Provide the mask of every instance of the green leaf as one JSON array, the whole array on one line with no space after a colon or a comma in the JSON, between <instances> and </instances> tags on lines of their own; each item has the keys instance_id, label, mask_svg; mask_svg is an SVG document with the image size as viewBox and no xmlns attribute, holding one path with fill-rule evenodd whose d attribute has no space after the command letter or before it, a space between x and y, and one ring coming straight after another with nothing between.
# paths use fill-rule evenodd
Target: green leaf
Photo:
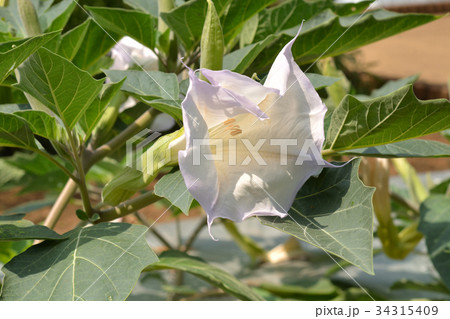
<instances>
[{"instance_id":1,"label":"green leaf","mask_svg":"<svg viewBox=\"0 0 450 319\"><path fill-rule=\"evenodd\" d=\"M58 32L51 33L45 34L23 40L8 42L0 44L0 84L23 62L31 55L50 40L56 36L57 36Z\"/></svg>"},{"instance_id":2,"label":"green leaf","mask_svg":"<svg viewBox=\"0 0 450 319\"><path fill-rule=\"evenodd\" d=\"M64 0L47 9L43 14L39 16L39 20L42 30L45 30L46 32L57 31L63 29L68 21L73 11L76 6L76 2L72 0Z\"/></svg>"},{"instance_id":3,"label":"green leaf","mask_svg":"<svg viewBox=\"0 0 450 319\"><path fill-rule=\"evenodd\" d=\"M193 50L200 40L207 11L207 1L203 0L194 0L185 3L182 5L167 13L161 13L160 16L164 21L177 36L182 43L187 52ZM218 15L221 16L231 0L213 0Z\"/></svg>"},{"instance_id":4,"label":"green leaf","mask_svg":"<svg viewBox=\"0 0 450 319\"><path fill-rule=\"evenodd\" d=\"M380 97L391 93L407 85L412 84L418 79L419 75L415 75L408 77L397 80L393 80L386 82L383 86L378 89L374 90L371 94L372 99L373 98Z\"/></svg>"},{"instance_id":5,"label":"green leaf","mask_svg":"<svg viewBox=\"0 0 450 319\"><path fill-rule=\"evenodd\" d=\"M412 86L408 85L386 96L366 101L361 101L349 95L344 98L338 108L333 112L324 147L335 150L346 150L392 143L441 131L450 127L450 101L443 99L420 101L415 97Z\"/></svg>"},{"instance_id":6,"label":"green leaf","mask_svg":"<svg viewBox=\"0 0 450 319\"><path fill-rule=\"evenodd\" d=\"M450 145L435 141L416 139L412 139L395 143L376 146L372 147L356 149L340 152L341 154L350 155L374 157L390 158L411 157L450 157Z\"/></svg>"},{"instance_id":7,"label":"green leaf","mask_svg":"<svg viewBox=\"0 0 450 319\"><path fill-rule=\"evenodd\" d=\"M240 73L244 73L251 64L256 58L276 37L272 35L263 40L240 49L232 52L224 56L224 62L223 60L224 69L228 69L234 72Z\"/></svg>"},{"instance_id":8,"label":"green leaf","mask_svg":"<svg viewBox=\"0 0 450 319\"><path fill-rule=\"evenodd\" d=\"M117 70L104 70L104 72L113 82L117 82L126 77L125 83L122 87L122 90L146 99L156 99L160 98L174 100L178 100L179 92L178 81L176 75L172 73L167 73L156 71L145 71L129 70L125 71Z\"/></svg>"},{"instance_id":9,"label":"green leaf","mask_svg":"<svg viewBox=\"0 0 450 319\"><path fill-rule=\"evenodd\" d=\"M87 19L86 21L74 28L64 34L61 38L59 47L57 53L70 61L72 61L81 47L84 42L90 24L93 23L91 19Z\"/></svg>"},{"instance_id":10,"label":"green leaf","mask_svg":"<svg viewBox=\"0 0 450 319\"><path fill-rule=\"evenodd\" d=\"M151 49L155 48L156 36L156 31L157 19L148 14L139 11L116 8L94 7L86 7L93 16L94 20L96 21L105 28L114 32L120 35L127 35Z\"/></svg>"},{"instance_id":11,"label":"green leaf","mask_svg":"<svg viewBox=\"0 0 450 319\"><path fill-rule=\"evenodd\" d=\"M75 229L63 235L68 238L63 241L47 241L31 247L25 252L17 256L2 268L5 275L2 297L3 300L124 300L129 295L139 276L142 269L157 261L157 257L150 248L145 240L146 227L121 223L102 223L91 227ZM33 263L28 262L33 259Z\"/></svg>"},{"instance_id":12,"label":"green leaf","mask_svg":"<svg viewBox=\"0 0 450 319\"><path fill-rule=\"evenodd\" d=\"M316 90L329 86L342 79L336 77L326 76L320 74L312 73L306 73L306 75L313 85Z\"/></svg>"},{"instance_id":13,"label":"green leaf","mask_svg":"<svg viewBox=\"0 0 450 319\"><path fill-rule=\"evenodd\" d=\"M25 120L13 114L0 113L0 146L17 147L32 150L36 150L37 148L33 134L30 128Z\"/></svg>"},{"instance_id":14,"label":"green leaf","mask_svg":"<svg viewBox=\"0 0 450 319\"><path fill-rule=\"evenodd\" d=\"M154 188L154 193L161 197L167 198L172 204L180 209L183 213L187 215L189 214L189 210L194 199L191 195L187 188L180 170L164 176L157 182Z\"/></svg>"},{"instance_id":15,"label":"green leaf","mask_svg":"<svg viewBox=\"0 0 450 319\"><path fill-rule=\"evenodd\" d=\"M19 254L21 253L31 246L33 242L32 240L22 240L20 241L0 241L0 263L6 264L8 262L14 257Z\"/></svg>"},{"instance_id":16,"label":"green leaf","mask_svg":"<svg viewBox=\"0 0 450 319\"><path fill-rule=\"evenodd\" d=\"M95 99L87 109L80 119L79 122L85 134L85 140L89 137L104 113L105 109L114 97L119 91L125 80L123 79L116 83L111 83L104 85L102 93L97 97Z\"/></svg>"},{"instance_id":17,"label":"green leaf","mask_svg":"<svg viewBox=\"0 0 450 319\"><path fill-rule=\"evenodd\" d=\"M95 73L99 71L98 64L101 60L106 55L121 37L113 32L106 32L93 21L89 25L89 26L82 44L72 61L76 66L91 73ZM95 67L95 69L91 68Z\"/></svg>"},{"instance_id":18,"label":"green leaf","mask_svg":"<svg viewBox=\"0 0 450 319\"><path fill-rule=\"evenodd\" d=\"M178 101L163 99L152 100L148 100L141 97L141 101L156 109L173 117L175 120L182 121L181 101L177 100Z\"/></svg>"},{"instance_id":19,"label":"green leaf","mask_svg":"<svg viewBox=\"0 0 450 319\"><path fill-rule=\"evenodd\" d=\"M300 25L303 19L308 20L317 14L327 9L329 9L342 16L342 15L355 14L365 9L372 1L364 1L357 3L337 4L334 0L316 1L292 0L288 1L285 1L281 4L271 8L261 11L259 15L259 25L255 40L259 41L270 35L273 35L279 33L283 30L289 29Z\"/></svg>"},{"instance_id":20,"label":"green leaf","mask_svg":"<svg viewBox=\"0 0 450 319\"><path fill-rule=\"evenodd\" d=\"M223 35L226 43L228 43L235 38L242 28L247 21L256 14L274 2L276 0L261 0L257 1L251 0L240 0L238 1L232 1L229 8L221 21L223 26Z\"/></svg>"},{"instance_id":21,"label":"green leaf","mask_svg":"<svg viewBox=\"0 0 450 319\"><path fill-rule=\"evenodd\" d=\"M83 114L99 93L102 87L102 80L95 80L86 72L79 69L67 60L45 49L41 49L32 56L19 68L20 79L19 83L16 87L26 92L34 97L58 115L62 120L65 126L72 129ZM41 81L36 81L37 76Z\"/></svg>"},{"instance_id":22,"label":"green leaf","mask_svg":"<svg viewBox=\"0 0 450 319\"><path fill-rule=\"evenodd\" d=\"M450 216L449 212L450 202L450 197L443 195L432 195L423 202L420 207L420 220L419 229L425 236L428 253L434 266L440 275L447 288L450 289L450 272L448 271L450 268Z\"/></svg>"},{"instance_id":23,"label":"green leaf","mask_svg":"<svg viewBox=\"0 0 450 319\"><path fill-rule=\"evenodd\" d=\"M310 279L306 278L301 281L295 284L283 285L266 284L262 284L259 288L266 290L275 295L280 296L284 298L293 298L303 300L311 300L315 301L322 300L329 300L337 296L337 289L329 279L325 278L315 279Z\"/></svg>"},{"instance_id":24,"label":"green leaf","mask_svg":"<svg viewBox=\"0 0 450 319\"><path fill-rule=\"evenodd\" d=\"M289 212L289 216L283 219L276 217L263 217L259 218L262 223L292 235L297 238L303 240L343 259L360 268L367 273L373 274L372 242L373 212L371 201L374 189L364 185L358 177L358 169L360 160L354 160L340 168L325 168L317 178L311 177L300 190Z\"/></svg>"},{"instance_id":25,"label":"green leaf","mask_svg":"<svg viewBox=\"0 0 450 319\"><path fill-rule=\"evenodd\" d=\"M14 114L24 119L28 124L33 134L52 140L56 141L60 139L62 127L58 125L55 118L48 114L44 112L36 110L28 110L24 111L15 112Z\"/></svg>"},{"instance_id":26,"label":"green leaf","mask_svg":"<svg viewBox=\"0 0 450 319\"><path fill-rule=\"evenodd\" d=\"M304 24L300 36L293 46L292 51L295 60L300 64L304 64L311 63L321 58L339 55L356 49L360 47L438 19L439 17L433 15L421 14L403 14L386 11L381 9L366 12L362 16L359 14L342 17L337 15L328 9L307 20ZM261 55L253 64L251 69L261 72L269 68L271 64L284 45L292 39L298 31L298 25L291 29L282 31L279 36L279 40L275 41L270 47L266 48ZM297 24L301 23L302 15L295 17L299 20Z\"/></svg>"},{"instance_id":27,"label":"green leaf","mask_svg":"<svg viewBox=\"0 0 450 319\"><path fill-rule=\"evenodd\" d=\"M160 255L160 261L145 269L148 271L166 269L174 269L184 271L192 274L204 280L241 300L255 300L253 301L263 300L260 296L251 290L250 288L234 277L226 272L218 268L208 264L199 258L193 257L178 251L166 251Z\"/></svg>"},{"instance_id":28,"label":"green leaf","mask_svg":"<svg viewBox=\"0 0 450 319\"><path fill-rule=\"evenodd\" d=\"M38 225L34 225L31 221L22 219L18 220L14 220L14 218L7 219L13 216L1 216L0 223L0 241L5 240L13 240L36 239L45 239L60 240L66 238L58 234L52 230L44 226Z\"/></svg>"},{"instance_id":29,"label":"green leaf","mask_svg":"<svg viewBox=\"0 0 450 319\"><path fill-rule=\"evenodd\" d=\"M135 9L148 13L156 17L158 16L158 6L157 1L139 0L124 0L124 3Z\"/></svg>"},{"instance_id":30,"label":"green leaf","mask_svg":"<svg viewBox=\"0 0 450 319\"><path fill-rule=\"evenodd\" d=\"M52 197L48 197L40 200L38 200L27 202L23 204L18 205L14 207L10 208L3 213L7 215L10 214L24 214L29 213L36 210L53 205L55 202L56 198Z\"/></svg>"}]
</instances>

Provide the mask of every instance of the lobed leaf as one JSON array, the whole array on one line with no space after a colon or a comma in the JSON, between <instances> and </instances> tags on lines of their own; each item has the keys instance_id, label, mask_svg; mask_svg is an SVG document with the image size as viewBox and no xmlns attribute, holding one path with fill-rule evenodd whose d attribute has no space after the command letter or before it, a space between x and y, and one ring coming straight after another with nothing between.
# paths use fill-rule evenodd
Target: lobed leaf
<instances>
[{"instance_id":1,"label":"lobed leaf","mask_svg":"<svg viewBox=\"0 0 450 319\"><path fill-rule=\"evenodd\" d=\"M346 150L392 143L422 136L450 128L450 101L443 99L420 101L414 95L412 86L408 85L388 95L370 100L361 101L349 95L344 98L332 114L330 127L327 134L324 148L336 150Z\"/></svg>"},{"instance_id":2,"label":"lobed leaf","mask_svg":"<svg viewBox=\"0 0 450 319\"><path fill-rule=\"evenodd\" d=\"M317 178L311 177L300 190L286 218L272 217L259 217L260 221L265 225L273 227L340 257L368 273L373 274L373 256L372 245L373 235L372 231L373 221L372 197L374 189L364 185L358 177L358 169L360 160L354 160L339 168L325 168Z\"/></svg>"},{"instance_id":3,"label":"lobed leaf","mask_svg":"<svg viewBox=\"0 0 450 319\"><path fill-rule=\"evenodd\" d=\"M95 80L86 72L79 69L69 61L45 49L40 49L23 64L19 69L20 80L16 87L31 95L59 116L67 128L72 129L83 114L99 93L102 87L102 80Z\"/></svg>"},{"instance_id":4,"label":"lobed leaf","mask_svg":"<svg viewBox=\"0 0 450 319\"><path fill-rule=\"evenodd\" d=\"M246 300L259 301L263 300L262 298L239 280L228 273L218 268L208 264L199 258L193 257L178 251L166 251L160 255L160 261L146 268L146 271L165 269L173 269L188 272L202 279L219 288L241 300Z\"/></svg>"},{"instance_id":5,"label":"lobed leaf","mask_svg":"<svg viewBox=\"0 0 450 319\"><path fill-rule=\"evenodd\" d=\"M102 223L91 227L74 229L63 235L68 239L61 241L46 241L38 245L33 246L23 253L15 257L1 269L5 275L1 300L125 300L134 286L142 269L159 260L147 243L145 237L147 228L143 226L120 223ZM28 262L33 259L33 263Z\"/></svg>"}]
</instances>

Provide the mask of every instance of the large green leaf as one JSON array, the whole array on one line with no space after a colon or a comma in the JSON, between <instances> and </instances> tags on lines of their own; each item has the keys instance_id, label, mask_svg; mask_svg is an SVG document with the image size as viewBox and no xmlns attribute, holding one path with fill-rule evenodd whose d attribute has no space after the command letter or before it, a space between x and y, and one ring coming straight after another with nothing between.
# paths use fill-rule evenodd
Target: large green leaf
<instances>
[{"instance_id":1,"label":"large green leaf","mask_svg":"<svg viewBox=\"0 0 450 319\"><path fill-rule=\"evenodd\" d=\"M259 218L263 224L273 227L296 237L344 259L368 273L373 274L372 242L373 236L372 230L373 224L373 216L371 199L374 189L365 186L358 177L358 169L360 160L354 160L340 168L325 168L317 178L311 177L300 190L289 212L289 216L282 219L277 217L263 217Z\"/></svg>"},{"instance_id":2,"label":"large green leaf","mask_svg":"<svg viewBox=\"0 0 450 319\"><path fill-rule=\"evenodd\" d=\"M116 8L94 7L86 7L93 16L95 20L106 29L110 30L120 35L128 35L149 48L153 49L155 47L156 37L156 31L157 19L148 14L139 11Z\"/></svg>"},{"instance_id":3,"label":"large green leaf","mask_svg":"<svg viewBox=\"0 0 450 319\"><path fill-rule=\"evenodd\" d=\"M102 93L97 97L95 99L87 109L80 119L80 124L85 133L85 139L87 139L90 135L100 120L103 114L105 109L114 97L119 91L125 80L126 79L122 79L121 81L104 85Z\"/></svg>"},{"instance_id":4,"label":"large green leaf","mask_svg":"<svg viewBox=\"0 0 450 319\"><path fill-rule=\"evenodd\" d=\"M68 238L63 241L46 241L30 248L25 252L17 256L2 268L5 275L2 296L2 300L124 300L130 293L143 269L158 260L157 256L152 252L145 239L146 227L121 223L103 223L91 227L75 229L63 235Z\"/></svg>"},{"instance_id":5,"label":"large green leaf","mask_svg":"<svg viewBox=\"0 0 450 319\"><path fill-rule=\"evenodd\" d=\"M0 84L24 61L37 50L53 38L59 34L56 32L41 35L31 38L23 40L8 42L0 44Z\"/></svg>"},{"instance_id":6,"label":"large green leaf","mask_svg":"<svg viewBox=\"0 0 450 319\"><path fill-rule=\"evenodd\" d=\"M450 157L450 145L435 141L415 139L394 143L365 148L356 149L341 152L340 154L361 156L380 157L387 158L410 157Z\"/></svg>"},{"instance_id":7,"label":"large green leaf","mask_svg":"<svg viewBox=\"0 0 450 319\"><path fill-rule=\"evenodd\" d=\"M173 173L168 174L161 178L155 186L154 189L154 193L159 196L167 199L175 206L181 209L184 214L188 215L191 205L193 201L193 197L188 190L180 170Z\"/></svg>"},{"instance_id":8,"label":"large green leaf","mask_svg":"<svg viewBox=\"0 0 450 319\"><path fill-rule=\"evenodd\" d=\"M23 148L33 150L37 149L37 148L33 134L30 128L24 119L13 114L0 113L0 146L15 147Z\"/></svg>"},{"instance_id":9,"label":"large green leaf","mask_svg":"<svg viewBox=\"0 0 450 319\"><path fill-rule=\"evenodd\" d=\"M36 110L28 110L24 111L20 111L15 113L14 114L24 119L28 124L33 134L43 137L48 139L57 141L61 136L61 131L62 127L58 125L55 118L48 114L44 112Z\"/></svg>"},{"instance_id":10,"label":"large green leaf","mask_svg":"<svg viewBox=\"0 0 450 319\"><path fill-rule=\"evenodd\" d=\"M0 241L5 240L13 240L36 239L45 239L60 240L65 238L65 236L60 235L48 228L44 226L34 224L28 220L18 219L13 217L22 217L22 215L18 215L4 216L0 215Z\"/></svg>"},{"instance_id":11,"label":"large green leaf","mask_svg":"<svg viewBox=\"0 0 450 319\"><path fill-rule=\"evenodd\" d=\"M223 32L224 38L226 43L230 42L239 33L243 26L246 21L259 12L275 1L276 0L261 0L257 1L251 0L236 0L231 2L230 6L226 13L223 17L221 23L223 27Z\"/></svg>"},{"instance_id":12,"label":"large green leaf","mask_svg":"<svg viewBox=\"0 0 450 319\"><path fill-rule=\"evenodd\" d=\"M333 112L325 143L325 148L337 150L343 150L387 144L426 135L450 128L450 101L443 99L420 101L415 97L412 86L408 85L386 96L369 100L361 101L349 95L344 98L338 108Z\"/></svg>"},{"instance_id":13,"label":"large green leaf","mask_svg":"<svg viewBox=\"0 0 450 319\"><path fill-rule=\"evenodd\" d=\"M19 68L20 79L19 83L16 87L26 92L34 97L58 115L68 128L73 128L79 119L97 96L102 88L102 80L95 80L86 72L79 69L69 61L45 49L41 49L32 56ZM35 80L39 77L39 81Z\"/></svg>"},{"instance_id":14,"label":"large green leaf","mask_svg":"<svg viewBox=\"0 0 450 319\"><path fill-rule=\"evenodd\" d=\"M176 75L172 73L167 73L156 71L145 71L129 70L125 71L117 70L104 70L104 72L112 81L117 82L126 77L125 83L122 87L122 90L133 94L143 98L150 99L160 98L174 100L178 100L179 92L178 81Z\"/></svg>"},{"instance_id":15,"label":"large green leaf","mask_svg":"<svg viewBox=\"0 0 450 319\"><path fill-rule=\"evenodd\" d=\"M450 214L450 197L443 195L432 195L423 202L420 207L420 220L419 229L425 236L428 253L436 269L439 273L446 286L450 289Z\"/></svg>"},{"instance_id":16,"label":"large green leaf","mask_svg":"<svg viewBox=\"0 0 450 319\"><path fill-rule=\"evenodd\" d=\"M342 16L351 14L355 14L365 9L372 1L364 1L356 3L337 4L334 0L316 1L292 0L286 1L279 5L262 11L259 16L258 30L254 40L259 41L267 37L267 36L276 34L299 25L303 19L307 20L326 9L329 9Z\"/></svg>"},{"instance_id":17,"label":"large green leaf","mask_svg":"<svg viewBox=\"0 0 450 319\"><path fill-rule=\"evenodd\" d=\"M342 17L329 10L324 11L313 17L305 21L300 36L293 46L292 50L295 60L300 64L305 64L313 62L320 58L339 55L356 49L360 47L427 23L436 20L438 16L423 14L402 14L381 10L368 11L361 16L360 14ZM298 31L298 26L291 29L283 31L280 35L278 40L264 50L251 66L251 70L261 72L268 69L273 61L284 45L294 37ZM300 17L298 23L302 22Z\"/></svg>"},{"instance_id":18,"label":"large green leaf","mask_svg":"<svg viewBox=\"0 0 450 319\"><path fill-rule=\"evenodd\" d=\"M61 38L59 47L57 53L70 61L72 61L81 47L87 34L88 29L90 24L93 23L91 19L87 19L86 21L74 28L64 34Z\"/></svg>"},{"instance_id":19,"label":"large green leaf","mask_svg":"<svg viewBox=\"0 0 450 319\"><path fill-rule=\"evenodd\" d=\"M262 298L239 280L228 273L218 268L208 264L199 258L193 257L178 251L168 251L160 254L160 261L151 265L150 267L146 268L147 271L165 269L174 269L188 272L202 279L232 295L242 300L255 300L253 301L263 300Z\"/></svg>"},{"instance_id":20,"label":"large green leaf","mask_svg":"<svg viewBox=\"0 0 450 319\"><path fill-rule=\"evenodd\" d=\"M89 25L89 26L82 44L72 61L75 65L84 70L89 71L92 73L96 73L98 69L92 70L93 67L97 67L97 65L102 58L107 54L120 38L120 36L113 32L106 32L93 21Z\"/></svg>"},{"instance_id":21,"label":"large green leaf","mask_svg":"<svg viewBox=\"0 0 450 319\"><path fill-rule=\"evenodd\" d=\"M203 0L192 0L194 1L189 1L167 13L161 13L160 15L166 24L172 29L187 51L193 50L200 40L207 10L207 1ZM228 6L231 0L213 0L217 13L220 17Z\"/></svg>"}]
</instances>

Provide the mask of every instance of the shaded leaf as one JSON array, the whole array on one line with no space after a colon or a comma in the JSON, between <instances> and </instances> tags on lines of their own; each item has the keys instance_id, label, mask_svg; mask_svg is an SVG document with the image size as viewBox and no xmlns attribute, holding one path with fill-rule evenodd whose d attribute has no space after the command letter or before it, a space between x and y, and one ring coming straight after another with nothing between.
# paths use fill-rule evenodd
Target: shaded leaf
<instances>
[{"instance_id":1,"label":"shaded leaf","mask_svg":"<svg viewBox=\"0 0 450 319\"><path fill-rule=\"evenodd\" d=\"M324 147L336 150L343 150L387 144L417 137L441 131L450 127L450 101L442 99L424 101L418 100L415 96L411 85L402 88L386 96L365 101L361 101L349 95L344 98L338 108L333 112Z\"/></svg>"},{"instance_id":2,"label":"shaded leaf","mask_svg":"<svg viewBox=\"0 0 450 319\"><path fill-rule=\"evenodd\" d=\"M52 140L59 140L61 136L61 132L62 128L57 123L55 118L48 114L44 112L36 110L28 110L24 111L15 112L14 114L24 119L27 123L33 133L33 134Z\"/></svg>"},{"instance_id":3,"label":"shaded leaf","mask_svg":"<svg viewBox=\"0 0 450 319\"><path fill-rule=\"evenodd\" d=\"M224 271L208 264L199 258L193 257L178 251L166 251L160 255L160 261L151 265L150 267L146 268L146 271L165 269L174 269L188 272L204 280L241 300L263 300L260 296L251 290L251 289L236 278Z\"/></svg>"},{"instance_id":4,"label":"shaded leaf","mask_svg":"<svg viewBox=\"0 0 450 319\"><path fill-rule=\"evenodd\" d=\"M122 86L122 90L147 99L163 98L164 99L177 100L179 95L178 81L176 75L172 73L167 73L156 71L145 71L129 70L125 71L117 70L104 70L104 72L112 81L117 82L126 77L124 85Z\"/></svg>"},{"instance_id":5,"label":"shaded leaf","mask_svg":"<svg viewBox=\"0 0 450 319\"><path fill-rule=\"evenodd\" d=\"M175 119L181 121L182 121L181 101L167 100L168 99L147 100L141 97L141 101L158 110L171 116Z\"/></svg>"},{"instance_id":6,"label":"shaded leaf","mask_svg":"<svg viewBox=\"0 0 450 319\"><path fill-rule=\"evenodd\" d=\"M125 80L124 78L120 81L115 83L111 83L104 85L102 93L98 96L95 99L87 109L80 119L79 123L84 131L85 135L85 140L89 137L104 113L105 109L114 97L119 91Z\"/></svg>"},{"instance_id":7,"label":"shaded leaf","mask_svg":"<svg viewBox=\"0 0 450 319\"><path fill-rule=\"evenodd\" d=\"M373 216L371 201L374 189L365 186L358 177L358 169L360 160L354 160L340 168L325 168L317 178L311 177L300 190L289 212L289 216L283 219L276 217L259 217L260 221L265 225L273 227L340 257L368 273L373 274L372 238Z\"/></svg>"},{"instance_id":8,"label":"shaded leaf","mask_svg":"<svg viewBox=\"0 0 450 319\"><path fill-rule=\"evenodd\" d=\"M113 32L106 32L96 24L94 20L89 25L89 26L82 44L72 61L76 66L93 74L99 71L100 67L104 67L106 66L102 63L98 60L105 59L104 55L107 54L120 38L121 37Z\"/></svg>"},{"instance_id":9,"label":"shaded leaf","mask_svg":"<svg viewBox=\"0 0 450 319\"><path fill-rule=\"evenodd\" d=\"M169 12L159 14L164 21L177 36L187 51L193 50L195 46L199 43L207 11L207 1L203 0L194 0L185 3ZM219 18L232 0L213 0Z\"/></svg>"},{"instance_id":10,"label":"shaded leaf","mask_svg":"<svg viewBox=\"0 0 450 319\"><path fill-rule=\"evenodd\" d=\"M58 115L66 126L70 129L74 127L76 123L99 93L102 87L102 80L95 80L86 72L79 69L67 60L45 49L41 49L32 56L19 68L20 80L16 87L30 94ZM36 77L40 78L40 81L36 81Z\"/></svg>"},{"instance_id":11,"label":"shaded leaf","mask_svg":"<svg viewBox=\"0 0 450 319\"><path fill-rule=\"evenodd\" d=\"M272 35L256 43L247 46L238 50L236 50L224 56L223 65L224 65L224 69L228 69L234 72L240 73L244 73L247 69L260 53L264 50L266 46L270 44L276 37Z\"/></svg>"},{"instance_id":12,"label":"shaded leaf","mask_svg":"<svg viewBox=\"0 0 450 319\"><path fill-rule=\"evenodd\" d=\"M261 0L257 1L251 0L240 0L238 1L232 1L229 8L226 13L223 17L221 23L223 27L223 35L226 43L230 42L234 38L236 37L244 25L244 23L248 20L253 16L274 2L276 0Z\"/></svg>"},{"instance_id":13,"label":"shaded leaf","mask_svg":"<svg viewBox=\"0 0 450 319\"><path fill-rule=\"evenodd\" d=\"M342 54L356 49L363 46L438 19L439 17L433 15L421 14L403 14L386 11L381 9L366 12L362 16L359 14L344 17L336 15L335 13L328 9L305 21L300 36L293 46L292 51L295 60L300 64L312 63L318 59ZM279 39L263 51L258 59L252 64L251 69L261 72L268 69L283 46L293 38L298 31L298 25L291 29L282 31L279 36ZM299 25L302 19L301 15L296 17Z\"/></svg>"},{"instance_id":14,"label":"shaded leaf","mask_svg":"<svg viewBox=\"0 0 450 319\"><path fill-rule=\"evenodd\" d=\"M156 17L158 16L158 6L157 1L139 0L124 0L124 3L135 9L148 13Z\"/></svg>"},{"instance_id":15,"label":"shaded leaf","mask_svg":"<svg viewBox=\"0 0 450 319\"><path fill-rule=\"evenodd\" d=\"M30 220L17 219L13 217L16 215L8 216L0 216L0 241L5 240L13 240L36 239L45 239L60 240L66 238L58 234L52 230L44 226L33 224Z\"/></svg>"},{"instance_id":16,"label":"shaded leaf","mask_svg":"<svg viewBox=\"0 0 450 319\"><path fill-rule=\"evenodd\" d=\"M161 178L156 184L154 188L154 193L159 196L166 198L175 206L181 209L182 212L187 215L189 214L189 210L193 201L193 198L187 188L180 170L166 175Z\"/></svg>"},{"instance_id":17,"label":"shaded leaf","mask_svg":"<svg viewBox=\"0 0 450 319\"><path fill-rule=\"evenodd\" d=\"M17 147L32 150L38 149L37 148L33 134L30 128L25 120L13 114L0 113L0 146Z\"/></svg>"},{"instance_id":18,"label":"shaded leaf","mask_svg":"<svg viewBox=\"0 0 450 319\"><path fill-rule=\"evenodd\" d=\"M87 34L87 32L91 23L91 19L87 19L86 21L67 32L61 37L59 48L57 53L70 61L72 61L81 47Z\"/></svg>"},{"instance_id":19,"label":"shaded leaf","mask_svg":"<svg viewBox=\"0 0 450 319\"><path fill-rule=\"evenodd\" d=\"M55 31L63 29L70 17L73 11L76 6L76 2L72 0L63 0L58 3L54 5L47 9L44 13L39 16L39 20L42 30L45 30L46 32Z\"/></svg>"},{"instance_id":20,"label":"shaded leaf","mask_svg":"<svg viewBox=\"0 0 450 319\"><path fill-rule=\"evenodd\" d=\"M307 78L310 80L316 90L329 86L342 79L336 77L326 76L320 74L312 73L306 73Z\"/></svg>"},{"instance_id":21,"label":"shaded leaf","mask_svg":"<svg viewBox=\"0 0 450 319\"><path fill-rule=\"evenodd\" d=\"M145 240L146 227L121 223L103 223L91 227L75 229L63 235L68 238L63 241L46 241L30 248L25 252L17 256L2 268L5 277L2 295L2 300L124 300L128 296L135 284L142 269L157 261L157 257L150 248ZM33 263L28 262L33 259Z\"/></svg>"},{"instance_id":22,"label":"shaded leaf","mask_svg":"<svg viewBox=\"0 0 450 319\"><path fill-rule=\"evenodd\" d=\"M129 36L151 49L155 48L156 36L156 31L157 19L148 14L139 11L116 8L94 7L86 7L93 16L96 21L105 28L123 36Z\"/></svg>"},{"instance_id":23,"label":"shaded leaf","mask_svg":"<svg viewBox=\"0 0 450 319\"><path fill-rule=\"evenodd\" d=\"M376 146L372 147L356 149L340 152L340 154L361 156L378 157L388 158L409 157L450 157L450 145L435 141L416 139L412 139L395 143Z\"/></svg>"},{"instance_id":24,"label":"shaded leaf","mask_svg":"<svg viewBox=\"0 0 450 319\"><path fill-rule=\"evenodd\" d=\"M21 240L19 241L0 241L0 263L7 264L5 263L9 262L12 258L21 253L31 246L33 242L32 240Z\"/></svg>"},{"instance_id":25,"label":"shaded leaf","mask_svg":"<svg viewBox=\"0 0 450 319\"><path fill-rule=\"evenodd\" d=\"M31 55L50 40L59 34L58 32L54 32L33 37L28 39L3 43L0 44L0 84L23 62Z\"/></svg>"},{"instance_id":26,"label":"shaded leaf","mask_svg":"<svg viewBox=\"0 0 450 319\"><path fill-rule=\"evenodd\" d=\"M449 290L450 288L450 272L448 271L450 268L450 197L443 195L432 195L423 202L420 207L420 220L419 229L425 236L428 253L434 266L439 273L444 283Z\"/></svg>"},{"instance_id":27,"label":"shaded leaf","mask_svg":"<svg viewBox=\"0 0 450 319\"><path fill-rule=\"evenodd\" d=\"M289 0L291 1L286 1L274 7L261 11L259 15L259 25L255 40L257 41L261 40L270 35L274 35L284 30L299 26L303 19L307 20L325 9L329 9L342 16L357 13L365 9L372 1L364 1L357 3L353 3L339 4L332 0L320 1Z\"/></svg>"}]
</instances>

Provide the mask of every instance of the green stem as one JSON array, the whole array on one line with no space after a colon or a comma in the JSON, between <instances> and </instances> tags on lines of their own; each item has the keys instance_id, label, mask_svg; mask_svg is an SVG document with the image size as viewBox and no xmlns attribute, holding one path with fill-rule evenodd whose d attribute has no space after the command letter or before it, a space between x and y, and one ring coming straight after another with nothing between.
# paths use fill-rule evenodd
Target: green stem
<instances>
[{"instance_id":1,"label":"green stem","mask_svg":"<svg viewBox=\"0 0 450 319\"><path fill-rule=\"evenodd\" d=\"M54 227L62 214L65 208L68 204L75 193L77 189L77 184L74 180L70 179L66 184L50 211L44 222L44 226L50 228L54 228Z\"/></svg>"},{"instance_id":2,"label":"green stem","mask_svg":"<svg viewBox=\"0 0 450 319\"><path fill-rule=\"evenodd\" d=\"M125 143L129 139L146 127L150 125L152 121L152 115L157 111L153 110L149 110L144 113L132 124L109 142L94 151L85 151L83 154L83 158L82 162L84 171L86 172L96 163L108 155L116 150ZM44 223L44 225L50 228L53 228L59 219L66 206L67 206L77 189L77 184L74 180L70 179L66 184L52 208Z\"/></svg>"},{"instance_id":3,"label":"green stem","mask_svg":"<svg viewBox=\"0 0 450 319\"><path fill-rule=\"evenodd\" d=\"M148 192L144 194L137 197L124 202L117 206L99 212L100 218L96 223L102 222L111 221L124 216L128 215L137 211L161 199L161 197L157 196L152 192Z\"/></svg>"},{"instance_id":4,"label":"green stem","mask_svg":"<svg viewBox=\"0 0 450 319\"><path fill-rule=\"evenodd\" d=\"M328 149L326 150L322 150L321 154L322 154L323 157L328 156L332 156L339 155L337 154L339 153L334 150Z\"/></svg>"},{"instance_id":5,"label":"green stem","mask_svg":"<svg viewBox=\"0 0 450 319\"><path fill-rule=\"evenodd\" d=\"M221 221L224 226L233 239L240 248L250 256L253 261L254 261L260 258L266 259L266 251L262 248L254 241L249 237L241 234L233 221L222 219Z\"/></svg>"},{"instance_id":6,"label":"green stem","mask_svg":"<svg viewBox=\"0 0 450 319\"><path fill-rule=\"evenodd\" d=\"M142 224L147 227L152 234L159 239L161 243L165 245L168 249L173 250L174 248L168 241L158 230L154 228L152 224L150 224L142 214L138 212L136 212L134 213L136 217L141 223Z\"/></svg>"},{"instance_id":7,"label":"green stem","mask_svg":"<svg viewBox=\"0 0 450 319\"><path fill-rule=\"evenodd\" d=\"M191 235L185 243L183 248L182 251L187 252L190 250L193 244L203 228L206 226L207 226L207 219L208 218L204 217L197 226L194 230Z\"/></svg>"}]
</instances>

